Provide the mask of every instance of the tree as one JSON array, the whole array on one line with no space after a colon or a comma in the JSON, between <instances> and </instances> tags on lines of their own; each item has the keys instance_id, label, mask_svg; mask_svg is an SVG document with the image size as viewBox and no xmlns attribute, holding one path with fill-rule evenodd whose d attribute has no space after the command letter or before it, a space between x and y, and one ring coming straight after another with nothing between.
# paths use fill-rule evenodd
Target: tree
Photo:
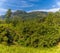
<instances>
[{"instance_id":1,"label":"tree","mask_svg":"<svg viewBox=\"0 0 60 53\"><path fill-rule=\"evenodd\" d=\"M10 21L11 13L12 15L11 9L8 9L8 10L5 16L6 20L6 23L9 23Z\"/></svg>"}]
</instances>

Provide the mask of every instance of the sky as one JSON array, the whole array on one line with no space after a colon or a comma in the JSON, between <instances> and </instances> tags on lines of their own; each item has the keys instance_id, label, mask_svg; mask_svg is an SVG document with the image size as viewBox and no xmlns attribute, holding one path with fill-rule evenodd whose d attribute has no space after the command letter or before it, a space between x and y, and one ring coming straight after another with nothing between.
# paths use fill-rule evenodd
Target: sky
<instances>
[{"instance_id":1,"label":"sky","mask_svg":"<svg viewBox=\"0 0 60 53\"><path fill-rule=\"evenodd\" d=\"M60 8L60 0L0 0L0 15L1 15L5 14L8 9L11 9L12 11L19 10L23 10L28 12L35 11L41 11L54 12L58 11Z\"/></svg>"}]
</instances>

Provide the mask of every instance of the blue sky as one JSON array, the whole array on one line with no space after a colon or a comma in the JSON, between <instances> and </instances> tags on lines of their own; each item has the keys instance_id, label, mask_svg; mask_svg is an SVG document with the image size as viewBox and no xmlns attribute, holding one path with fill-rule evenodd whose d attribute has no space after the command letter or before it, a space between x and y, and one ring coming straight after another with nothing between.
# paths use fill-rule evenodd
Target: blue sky
<instances>
[{"instance_id":1,"label":"blue sky","mask_svg":"<svg viewBox=\"0 0 60 53\"><path fill-rule=\"evenodd\" d=\"M0 0L0 15L5 13L7 10L8 9L12 9L12 11L19 10L23 10L28 12L35 11L45 11L49 12L50 11L54 12L59 10L60 8L60 0Z\"/></svg>"}]
</instances>

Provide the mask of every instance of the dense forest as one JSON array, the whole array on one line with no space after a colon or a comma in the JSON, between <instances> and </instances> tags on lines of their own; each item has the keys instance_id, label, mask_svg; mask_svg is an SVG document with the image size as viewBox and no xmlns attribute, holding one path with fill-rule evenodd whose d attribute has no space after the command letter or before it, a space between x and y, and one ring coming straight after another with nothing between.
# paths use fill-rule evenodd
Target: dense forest
<instances>
[{"instance_id":1,"label":"dense forest","mask_svg":"<svg viewBox=\"0 0 60 53\"><path fill-rule=\"evenodd\" d=\"M60 42L60 12L59 11L54 13L52 12L44 12L40 11L32 12L27 13L27 12L20 10L18 10L14 12L10 11L12 10L10 9L9 8L5 15L1 16L0 17L0 44L9 45L7 46L14 45L20 45L26 47L35 47L33 48L42 47L52 47L56 45Z\"/></svg>"}]
</instances>

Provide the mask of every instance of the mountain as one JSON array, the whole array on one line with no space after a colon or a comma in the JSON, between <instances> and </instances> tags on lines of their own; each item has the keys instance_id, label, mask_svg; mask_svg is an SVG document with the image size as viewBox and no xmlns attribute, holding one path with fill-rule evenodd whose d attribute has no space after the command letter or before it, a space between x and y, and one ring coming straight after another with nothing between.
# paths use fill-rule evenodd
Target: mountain
<instances>
[{"instance_id":1,"label":"mountain","mask_svg":"<svg viewBox=\"0 0 60 53\"><path fill-rule=\"evenodd\" d=\"M2 15L0 16L2 20L3 19L5 18L5 15Z\"/></svg>"},{"instance_id":2,"label":"mountain","mask_svg":"<svg viewBox=\"0 0 60 53\"><path fill-rule=\"evenodd\" d=\"M28 14L32 17L36 17L41 18L47 16L48 13L47 12L39 11L34 11L29 13Z\"/></svg>"},{"instance_id":3,"label":"mountain","mask_svg":"<svg viewBox=\"0 0 60 53\"><path fill-rule=\"evenodd\" d=\"M12 12L12 15L20 15L28 13L27 12L20 10L16 10L18 11Z\"/></svg>"},{"instance_id":4,"label":"mountain","mask_svg":"<svg viewBox=\"0 0 60 53\"><path fill-rule=\"evenodd\" d=\"M37 11L29 12L29 13L22 10L18 10L14 12L12 12L12 16L19 16L25 19L27 18L31 19L29 18L41 18L46 17L48 13L46 12L41 11ZM3 15L0 17L4 18L6 16Z\"/></svg>"}]
</instances>

